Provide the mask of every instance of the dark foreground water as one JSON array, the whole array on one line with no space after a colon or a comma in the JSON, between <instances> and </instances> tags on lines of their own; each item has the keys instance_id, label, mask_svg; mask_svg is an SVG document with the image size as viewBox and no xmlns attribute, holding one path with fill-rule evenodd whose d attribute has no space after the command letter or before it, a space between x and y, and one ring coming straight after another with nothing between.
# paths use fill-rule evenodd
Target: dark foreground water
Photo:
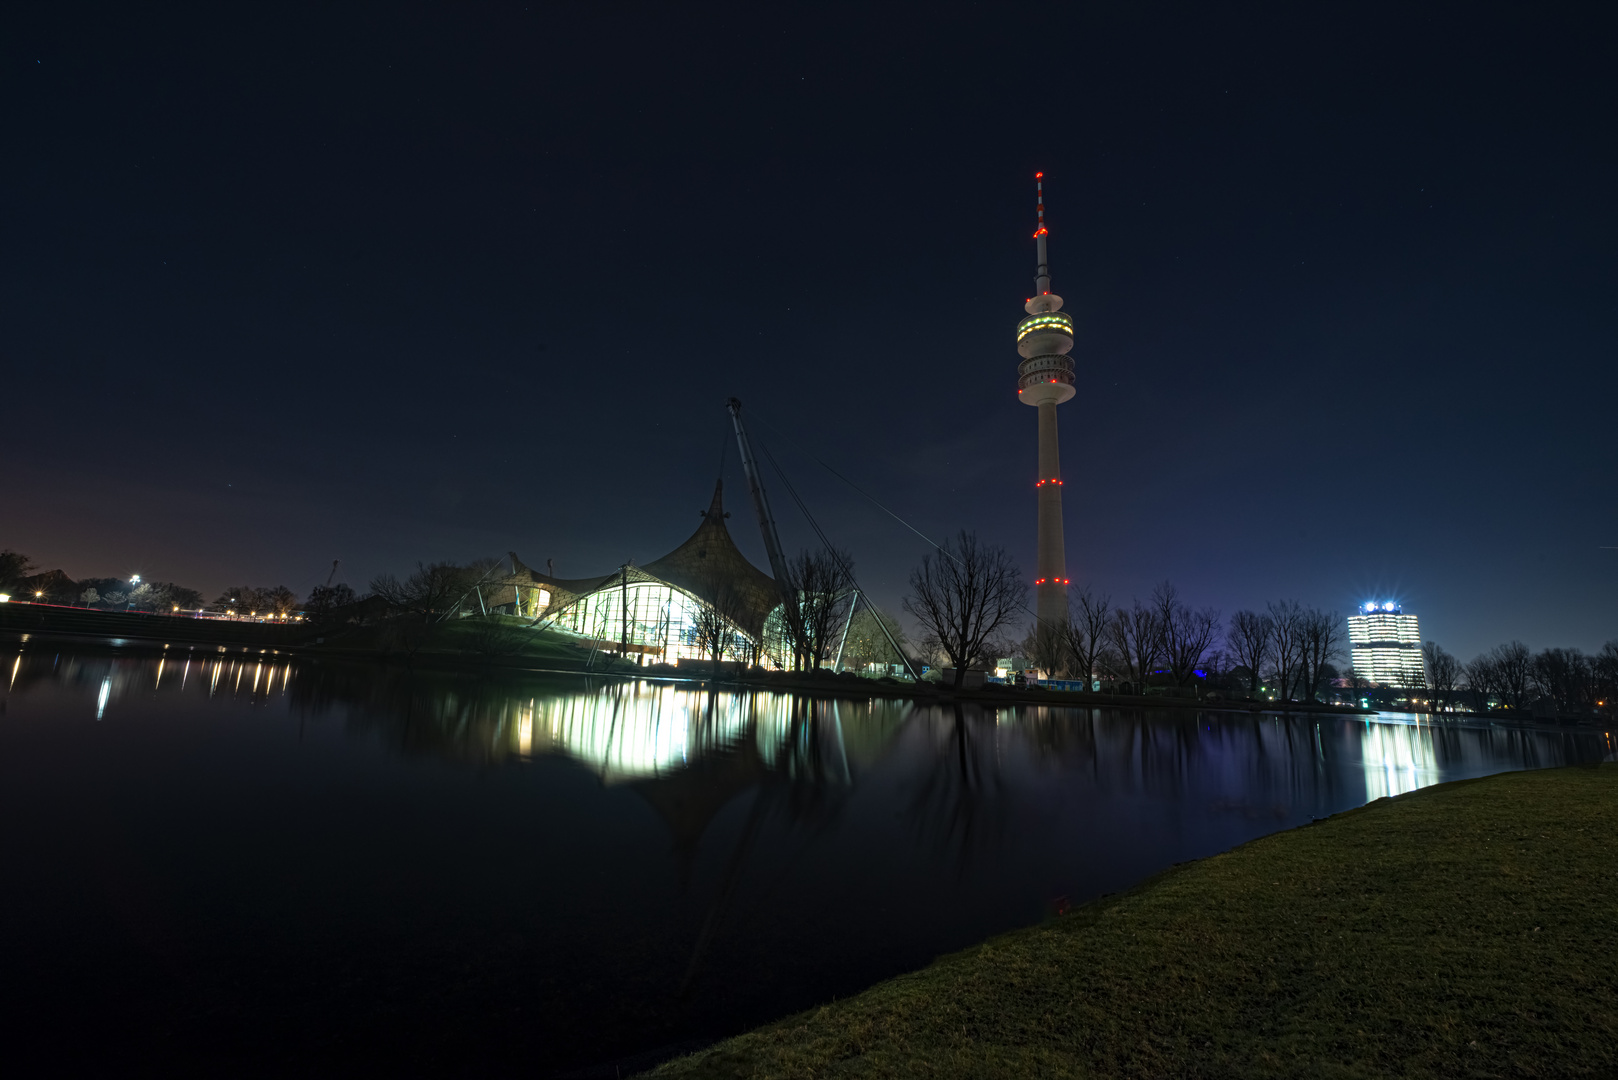
<instances>
[{"instance_id":1,"label":"dark foreground water","mask_svg":"<svg viewBox=\"0 0 1618 1080\"><path fill-rule=\"evenodd\" d=\"M625 1074L673 1052L811 1006L1192 859L1377 798L1460 777L1610 756L1611 734L1377 720L1038 708L947 709L643 684L468 678L287 662L283 657L182 653L158 662L34 643L16 653L0 720L0 1018L7 1060L125 1074L151 1067L218 1074Z\"/></svg>"}]
</instances>

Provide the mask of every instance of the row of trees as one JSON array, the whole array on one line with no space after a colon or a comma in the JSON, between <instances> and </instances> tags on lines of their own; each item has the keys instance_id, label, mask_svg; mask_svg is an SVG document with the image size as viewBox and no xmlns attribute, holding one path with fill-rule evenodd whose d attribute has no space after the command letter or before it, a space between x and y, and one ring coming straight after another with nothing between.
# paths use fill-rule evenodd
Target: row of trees
<instances>
[{"instance_id":1,"label":"row of trees","mask_svg":"<svg viewBox=\"0 0 1618 1080\"><path fill-rule=\"evenodd\" d=\"M1185 687L1194 683L1282 700L1317 701L1340 677L1334 663L1345 656L1346 618L1289 600L1269 603L1264 611L1240 610L1224 622L1218 610L1184 605L1172 583L1163 582L1145 603L1137 599L1126 607L1082 588L1070 590L1067 616L1057 625L1036 625L1020 646L1037 667L1058 677L1125 684L1137 691L1154 683ZM1027 588L1009 554L963 531L925 558L912 574L904 608L923 626L923 650L933 662L953 666L958 687L968 668L985 666L1014 651L1003 636L1026 615ZM1549 648L1535 654L1519 641L1503 645L1464 664L1431 640L1423 648L1424 686L1393 688L1396 693L1437 708L1539 710L1564 716L1618 708L1618 641L1609 642L1593 656L1574 648ZM1356 696L1369 690L1366 679L1349 665L1340 680Z\"/></svg>"},{"instance_id":2,"label":"row of trees","mask_svg":"<svg viewBox=\"0 0 1618 1080\"><path fill-rule=\"evenodd\" d=\"M199 609L204 596L198 591L170 582L107 577L91 577L75 580L59 569L43 571L25 554L8 549L0 551L0 591L19 598L54 604L81 606L105 610L159 612Z\"/></svg>"},{"instance_id":3,"label":"row of trees","mask_svg":"<svg viewBox=\"0 0 1618 1080\"><path fill-rule=\"evenodd\" d=\"M1126 684L1137 692L1155 682L1183 687L1201 684L1256 695L1271 688L1277 700L1314 700L1338 676L1333 661L1341 658L1344 622L1342 616L1284 600L1270 603L1265 611L1238 610L1226 623L1216 608L1192 608L1181 601L1174 585L1166 581L1157 586L1147 601L1133 600L1129 606L1112 606L1110 599L1085 589L1072 590L1066 620L1058 625L1037 627L1025 642L1027 653L1041 669L1063 678Z\"/></svg>"},{"instance_id":4,"label":"row of trees","mask_svg":"<svg viewBox=\"0 0 1618 1080\"><path fill-rule=\"evenodd\" d=\"M1608 641L1595 655L1588 655L1576 648L1548 648L1535 654L1519 640L1498 646L1465 664L1431 640L1423 646L1427 696L1435 708L1469 708L1481 712L1496 708L1519 710L1537 708L1560 715L1574 715L1613 707L1618 698L1618 641Z\"/></svg>"},{"instance_id":5,"label":"row of trees","mask_svg":"<svg viewBox=\"0 0 1618 1080\"><path fill-rule=\"evenodd\" d=\"M21 553L8 549L0 552L0 592L54 604L81 606L103 610L161 612L205 610L271 617L291 617L300 611L319 615L358 599L348 585L318 586L304 602L287 586L232 586L207 605L202 592L170 582L104 577L73 579L59 569L41 572L29 557Z\"/></svg>"},{"instance_id":6,"label":"row of trees","mask_svg":"<svg viewBox=\"0 0 1618 1080\"><path fill-rule=\"evenodd\" d=\"M1277 699L1314 699L1337 674L1332 662L1341 656L1345 623L1342 616L1287 601L1271 603L1265 612L1238 611L1226 626L1218 609L1184 604L1172 583L1164 581L1145 602L1135 598L1127 607L1086 589L1070 590L1066 616L1058 625L1036 625L1019 647L1038 668L1059 678L1114 681L1136 691L1157 682L1183 687L1210 680L1231 681L1256 695L1263 684L1274 684ZM1005 635L1024 620L1028 595L1020 570L1004 549L982 543L964 529L913 570L904 609L922 625L925 650L954 668L957 687L969 668L985 666L1019 649L1007 643Z\"/></svg>"}]
</instances>

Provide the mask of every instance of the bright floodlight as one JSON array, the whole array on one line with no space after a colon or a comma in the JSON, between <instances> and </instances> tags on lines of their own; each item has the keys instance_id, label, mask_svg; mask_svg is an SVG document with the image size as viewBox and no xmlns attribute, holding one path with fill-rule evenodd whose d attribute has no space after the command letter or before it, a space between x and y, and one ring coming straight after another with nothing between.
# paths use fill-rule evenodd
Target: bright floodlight
<instances>
[{"instance_id":1,"label":"bright floodlight","mask_svg":"<svg viewBox=\"0 0 1618 1080\"><path fill-rule=\"evenodd\" d=\"M136 574L131 577L131 584L137 584L140 582L141 578L140 574Z\"/></svg>"}]
</instances>

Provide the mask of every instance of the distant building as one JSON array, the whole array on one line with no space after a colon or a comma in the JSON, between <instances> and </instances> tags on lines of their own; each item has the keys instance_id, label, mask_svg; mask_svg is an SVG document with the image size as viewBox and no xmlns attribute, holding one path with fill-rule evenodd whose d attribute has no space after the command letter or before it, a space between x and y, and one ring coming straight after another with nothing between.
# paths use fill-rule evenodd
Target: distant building
<instances>
[{"instance_id":1,"label":"distant building","mask_svg":"<svg viewBox=\"0 0 1618 1080\"><path fill-rule=\"evenodd\" d=\"M1418 688L1425 683L1421 638L1417 615L1403 613L1400 604L1393 602L1367 602L1361 606L1359 613L1347 618L1353 666L1357 675L1375 684L1400 688Z\"/></svg>"}]
</instances>

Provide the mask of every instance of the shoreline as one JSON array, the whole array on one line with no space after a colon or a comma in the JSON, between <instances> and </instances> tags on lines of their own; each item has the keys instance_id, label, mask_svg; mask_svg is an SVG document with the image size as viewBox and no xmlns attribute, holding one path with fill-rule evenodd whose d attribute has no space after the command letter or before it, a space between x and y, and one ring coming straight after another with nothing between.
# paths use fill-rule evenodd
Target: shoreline
<instances>
[{"instance_id":1,"label":"shoreline","mask_svg":"<svg viewBox=\"0 0 1618 1080\"><path fill-rule=\"evenodd\" d=\"M52 641L85 647L157 654L176 649L233 654L256 652L349 663L396 666L423 671L644 680L783 692L816 697L904 699L920 704L1029 705L1074 708L1113 708L1212 711L1255 714L1379 715L1378 709L1322 703L1257 701L1235 698L1192 698L1173 695L1126 695L999 686L957 691L931 682L912 683L892 678L875 679L850 673L830 674L732 672L728 677L698 670L688 673L612 661L600 670L587 670L571 645L561 639L538 642L540 655L491 657L468 651L414 651L345 647L341 639L353 636L356 628L277 624L102 611L13 602L0 606L0 637L15 634L22 640ZM1500 713L1419 714L1438 720L1459 719L1576 727L1602 723L1600 718L1535 719Z\"/></svg>"},{"instance_id":2,"label":"shoreline","mask_svg":"<svg viewBox=\"0 0 1618 1080\"><path fill-rule=\"evenodd\" d=\"M1618 1070L1618 932L1612 895L1618 835L1599 824L1618 815L1618 765L1608 764L1510 772L1442 784L1370 804L1161 872L1133 888L936 960L927 967L664 1063L647 1074L656 1077L1207 1075L1605 1075Z\"/></svg>"}]
</instances>

